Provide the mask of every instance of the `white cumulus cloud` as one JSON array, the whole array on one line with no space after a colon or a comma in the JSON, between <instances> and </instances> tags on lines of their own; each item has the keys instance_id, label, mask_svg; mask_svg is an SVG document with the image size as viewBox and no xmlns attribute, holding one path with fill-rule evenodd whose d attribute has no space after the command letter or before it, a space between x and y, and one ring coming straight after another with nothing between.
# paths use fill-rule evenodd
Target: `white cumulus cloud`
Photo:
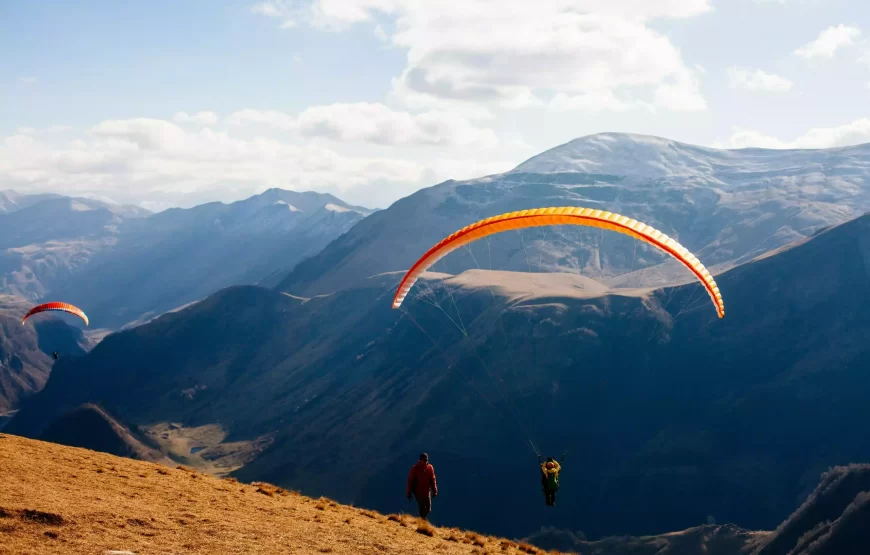
<instances>
[{"instance_id":1,"label":"white cumulus cloud","mask_svg":"<svg viewBox=\"0 0 870 555\"><path fill-rule=\"evenodd\" d=\"M70 194L105 195L122 202L157 203L162 206L185 205L217 200L233 200L274 187L332 192L364 205L382 206L423 186L450 178L466 179L494 171L508 171L517 161L505 162L501 156L478 157L480 150L467 151L463 146L441 149L437 155L414 156L414 147L392 146L381 151L335 148L305 139L309 133L335 137L339 148L344 140L376 141L380 137L391 137L386 142L401 140L438 144L441 139L455 136L443 128L463 124L430 117L416 120L386 114L385 121L378 120L378 107L372 121L349 127L341 127L342 111L307 112L305 118L291 118L299 136L272 138L251 134L250 122L265 121L271 125L276 120L267 113L250 110L233 114L237 121L222 128L182 126L172 121L149 118L106 120L86 130L71 130L62 137L27 128L0 139L0 184L26 192L59 191ZM484 142L493 139L480 130L465 130L472 135L482 132Z\"/></svg>"},{"instance_id":2,"label":"white cumulus cloud","mask_svg":"<svg viewBox=\"0 0 870 555\"><path fill-rule=\"evenodd\" d=\"M749 129L736 129L726 142L717 144L714 146L729 148L747 148L751 147L781 149L818 149L861 144L870 142L870 119L862 118L841 126L811 129L802 135L792 140L784 140Z\"/></svg>"},{"instance_id":3,"label":"white cumulus cloud","mask_svg":"<svg viewBox=\"0 0 870 555\"><path fill-rule=\"evenodd\" d=\"M842 24L836 26L831 26L823 30L816 39L794 51L795 54L807 59L824 58L832 58L837 50L854 43L862 34L860 29L856 27Z\"/></svg>"},{"instance_id":4,"label":"white cumulus cloud","mask_svg":"<svg viewBox=\"0 0 870 555\"><path fill-rule=\"evenodd\" d=\"M648 25L652 19L694 17L712 10L710 0L539 0L532 5L526 0L442 0L434 3L421 0L314 0L304 4L272 1L269 9L257 8L281 19L285 25L305 23L320 28L338 30L366 21L381 38L407 51L407 67L393 80L393 97L414 108L435 108L464 103L512 109L548 105L558 110L577 109L620 110L652 104L668 110L693 111L706 109L697 76L686 66L678 49L663 35ZM395 20L391 34L374 22L385 16Z\"/></svg>"},{"instance_id":5,"label":"white cumulus cloud","mask_svg":"<svg viewBox=\"0 0 870 555\"><path fill-rule=\"evenodd\" d=\"M729 67L727 70L728 81L730 88L743 89L749 91L787 92L793 87L793 83L788 79L778 75L769 73L759 69L754 70L738 67Z\"/></svg>"}]
</instances>

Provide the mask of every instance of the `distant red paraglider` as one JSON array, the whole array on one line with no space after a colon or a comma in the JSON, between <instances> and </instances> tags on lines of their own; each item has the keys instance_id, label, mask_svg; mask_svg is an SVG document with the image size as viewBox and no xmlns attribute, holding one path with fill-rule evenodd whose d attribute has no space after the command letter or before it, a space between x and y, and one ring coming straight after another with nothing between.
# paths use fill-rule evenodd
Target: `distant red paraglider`
<instances>
[{"instance_id":1,"label":"distant red paraglider","mask_svg":"<svg viewBox=\"0 0 870 555\"><path fill-rule=\"evenodd\" d=\"M54 311L65 312L77 316L83 320L86 326L89 325L89 320L85 313L79 308L71 304L60 302L49 302L34 307L26 314L22 320L22 326L30 316L43 312Z\"/></svg>"}]
</instances>

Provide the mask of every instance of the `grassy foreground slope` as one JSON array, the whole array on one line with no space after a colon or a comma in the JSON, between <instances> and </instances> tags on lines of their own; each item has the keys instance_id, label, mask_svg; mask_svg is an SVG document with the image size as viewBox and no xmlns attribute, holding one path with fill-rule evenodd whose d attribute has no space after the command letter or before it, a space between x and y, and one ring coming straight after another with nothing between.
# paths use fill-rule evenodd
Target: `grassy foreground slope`
<instances>
[{"instance_id":1,"label":"grassy foreground slope","mask_svg":"<svg viewBox=\"0 0 870 555\"><path fill-rule=\"evenodd\" d=\"M221 554L326 553L381 554L555 554L521 541L492 537L453 528L433 527L409 515L385 515L323 499L313 499L263 483L242 484L232 479L222 479L181 467L174 468L0 433L0 554L26 555L75 553L156 554L196 553ZM582 543L582 553L599 555L647 555L652 547L656 553L703 553L719 555L734 553L761 533L748 533L733 527L707 527L703 534L691 532L644 538L613 538L600 542ZM678 551L667 550L675 542Z\"/></svg>"},{"instance_id":2,"label":"grassy foreground slope","mask_svg":"<svg viewBox=\"0 0 870 555\"><path fill-rule=\"evenodd\" d=\"M235 554L314 553L395 554L544 553L533 546L446 528L432 528L407 515L387 516L322 499L316 500L265 484L243 484L190 471L80 449L0 434L0 554L123 553L168 554L172 553Z\"/></svg>"}]
</instances>

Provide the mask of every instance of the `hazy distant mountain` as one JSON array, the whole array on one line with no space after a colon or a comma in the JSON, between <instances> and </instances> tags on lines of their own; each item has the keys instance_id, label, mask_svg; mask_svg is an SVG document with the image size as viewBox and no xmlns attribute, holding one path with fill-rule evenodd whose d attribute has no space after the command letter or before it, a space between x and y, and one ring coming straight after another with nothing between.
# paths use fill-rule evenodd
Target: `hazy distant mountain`
<instances>
[{"instance_id":1,"label":"hazy distant mountain","mask_svg":"<svg viewBox=\"0 0 870 555\"><path fill-rule=\"evenodd\" d=\"M116 244L119 231L125 221L146 216L148 212L138 207L115 205L89 199L64 197L59 195L24 195L11 191L0 191L0 293L14 294L32 300L41 298L76 273L82 271L97 254L109 250Z\"/></svg>"},{"instance_id":2,"label":"hazy distant mountain","mask_svg":"<svg viewBox=\"0 0 870 555\"><path fill-rule=\"evenodd\" d=\"M365 220L313 258L300 264L280 285L281 290L302 295L329 293L347 286L362 278L384 272L405 270L432 245L454 231L477 220L509 211L550 206L585 206L617 212L642 221L679 240L708 266L722 270L810 234L825 226L842 223L870 209L870 145L818 150L717 150L641 135L605 133L580 138L540 154L509 172L467 181L449 181L417 192ZM522 239L517 232L506 233L458 252L434 268L450 273L477 267L524 271L573 271L616 285L673 283L687 276L678 264L669 262L638 277L638 270L670 260L664 255L621 235L569 226L525 230Z\"/></svg>"},{"instance_id":3,"label":"hazy distant mountain","mask_svg":"<svg viewBox=\"0 0 870 555\"><path fill-rule=\"evenodd\" d=\"M831 465L870 459L870 408L865 393L870 385L870 284L866 257L869 215L717 276L728 310L722 321L695 284L660 290L613 291L589 278L565 274L535 275L471 271L455 277L431 274L417 286L439 289L445 311L413 295L400 312L389 308L397 273L357 281L357 287L308 300L257 287L234 287L140 327L111 335L86 356L58 362L44 391L27 400L7 431L38 437L55 418L85 402L97 402L132 426L172 422L188 427L217 424L230 433L226 441L243 441L272 433L271 447L236 473L241 479L260 479L389 511L406 509L402 492L408 468L422 449L428 451L439 473L442 494L436 502L436 522L503 534L527 534L544 525L583 531L592 539L611 534L646 534L686 528L713 520L756 529L774 528L813 489L818 475ZM529 437L548 455L568 450L556 511L544 506Z\"/></svg>"},{"instance_id":4,"label":"hazy distant mountain","mask_svg":"<svg viewBox=\"0 0 870 555\"><path fill-rule=\"evenodd\" d=\"M172 209L152 215L141 209L55 195L19 195L8 192L0 194L0 290L33 299L55 298L78 304L87 312L94 327L118 327L132 321L146 319L189 302L198 300L224 287L236 284L255 283L268 276L286 274L300 259L314 254L370 212L366 209L351 206L330 195L274 190L232 204L212 203L189 209Z\"/></svg>"}]
</instances>

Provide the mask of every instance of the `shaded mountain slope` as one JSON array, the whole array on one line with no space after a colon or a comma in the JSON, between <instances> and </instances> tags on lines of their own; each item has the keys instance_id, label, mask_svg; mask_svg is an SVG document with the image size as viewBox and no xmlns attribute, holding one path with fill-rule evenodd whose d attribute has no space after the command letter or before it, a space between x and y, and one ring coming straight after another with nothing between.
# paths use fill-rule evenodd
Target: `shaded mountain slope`
<instances>
[{"instance_id":1,"label":"shaded mountain slope","mask_svg":"<svg viewBox=\"0 0 870 555\"><path fill-rule=\"evenodd\" d=\"M450 181L416 192L361 222L316 256L301 263L278 287L283 291L306 296L333 292L365 277L385 272L405 270L425 251L446 236L468 224L504 212L550 206L586 206L624 214L652 226L677 239L710 267L722 270L810 234L822 227L841 223L870 210L870 145L821 150L710 149L649 136L613 133L602 133L577 139L536 156L507 173L462 182ZM492 237L490 249L483 241L472 246L473 256L463 250L447 265L443 262L434 269L454 273L479 266L504 270L528 271L527 249L543 252L539 264L544 271L571 271L616 284L627 284L638 270L666 263L643 274L645 285L677 284L684 276L679 266L657 251L621 235L568 226L526 230L522 241L516 232Z\"/></svg>"},{"instance_id":2,"label":"shaded mountain slope","mask_svg":"<svg viewBox=\"0 0 870 555\"><path fill-rule=\"evenodd\" d=\"M53 443L99 451L123 457L167 464L172 464L172 460L166 457L153 447L147 445L133 435L130 430L109 415L101 408L92 404L85 404L54 420L43 433L40 439Z\"/></svg>"},{"instance_id":3,"label":"shaded mountain slope","mask_svg":"<svg viewBox=\"0 0 870 555\"><path fill-rule=\"evenodd\" d=\"M28 325L22 326L21 319L32 305L22 298L8 295L0 295L0 414L17 409L20 402L42 388L48 378L53 362L50 352L57 351L65 356L73 356L83 354L85 341L80 331L61 320L50 316L32 320Z\"/></svg>"},{"instance_id":4,"label":"shaded mountain slope","mask_svg":"<svg viewBox=\"0 0 870 555\"><path fill-rule=\"evenodd\" d=\"M870 546L870 465L856 465L832 468L824 474L819 485L801 506L771 534L758 542L758 546L752 551L753 555L808 555L866 553Z\"/></svg>"},{"instance_id":5,"label":"shaded mountain slope","mask_svg":"<svg viewBox=\"0 0 870 555\"><path fill-rule=\"evenodd\" d=\"M635 537L625 536L615 536L592 542L582 540L575 534L546 528L524 540L544 549L556 549L560 551L590 555L742 555L746 547L751 545L754 540L767 537L769 532L744 530L734 525L704 525L681 531L652 536Z\"/></svg>"},{"instance_id":6,"label":"shaded mountain slope","mask_svg":"<svg viewBox=\"0 0 870 555\"><path fill-rule=\"evenodd\" d=\"M241 480L261 479L395 512L403 507L402 488L408 467L422 449L429 452L440 476L453 486L439 498L438 522L498 533L529 533L545 525L583 531L591 538L620 533L649 534L692 527L712 519L752 528L774 528L812 491L818 475L829 466L870 459L870 407L866 402L870 357L869 216L822 232L809 240L718 276L728 315L721 321L696 284L660 290L610 290L586 277L559 275L516 276L474 270L455 277L431 274L418 287L439 289L445 302L458 307L466 336L423 298L409 297L405 313L389 308L397 274L378 276L328 296L302 299L255 287L232 287L198 304L135 329L110 336L84 358L58 363L45 390L28 400L7 430L36 437L56 415L87 401L97 402L133 425L180 421L187 426L218 424L230 432L227 441L250 440L268 433L275 439L263 453L235 473ZM552 454L569 449L556 512L543 505L527 437Z\"/></svg>"},{"instance_id":7,"label":"shaded mountain slope","mask_svg":"<svg viewBox=\"0 0 870 555\"><path fill-rule=\"evenodd\" d=\"M803 504L773 532L749 532L732 525L705 525L678 532L646 537L615 537L589 543L580 535L554 529L545 529L524 539L541 547L594 555L670 555L700 553L708 555L744 554L763 555L857 555L866 553L870 547L870 464L853 464L833 468L823 474L819 483Z\"/></svg>"},{"instance_id":8,"label":"shaded mountain slope","mask_svg":"<svg viewBox=\"0 0 870 555\"><path fill-rule=\"evenodd\" d=\"M796 548L796 554L817 555L857 555L865 553L870 543L870 492L866 491L857 496L836 521L829 525L825 523L803 538Z\"/></svg>"}]
</instances>

